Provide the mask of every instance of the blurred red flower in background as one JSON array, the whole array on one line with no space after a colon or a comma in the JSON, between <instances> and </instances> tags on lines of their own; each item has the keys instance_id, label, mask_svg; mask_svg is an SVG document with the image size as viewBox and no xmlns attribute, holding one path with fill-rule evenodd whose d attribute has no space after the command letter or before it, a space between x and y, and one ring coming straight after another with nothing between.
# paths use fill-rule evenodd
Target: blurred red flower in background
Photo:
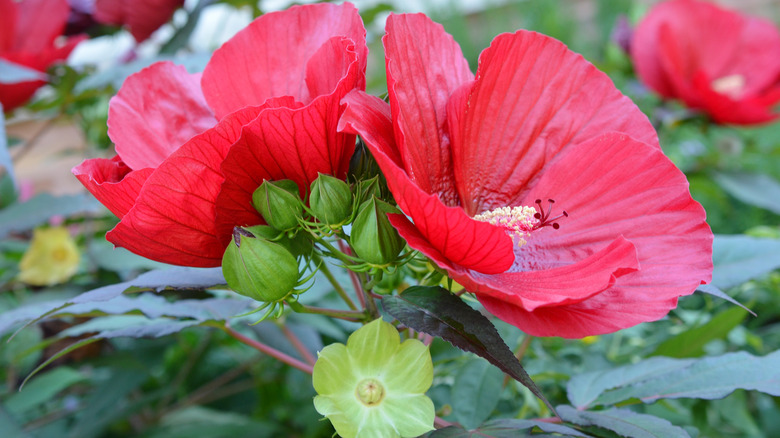
<instances>
[{"instance_id":1,"label":"blurred red flower in background","mask_svg":"<svg viewBox=\"0 0 780 438\"><path fill-rule=\"evenodd\" d=\"M65 60L76 45L87 36L78 36L67 38L61 37L67 21L70 9L67 0L25 0L18 2L14 0L0 0L0 59L39 71L44 72L54 63ZM13 83L0 83L0 100L6 112L22 105L31 98L35 91L46 83L43 79Z\"/></svg>"},{"instance_id":2,"label":"blurred red flower in background","mask_svg":"<svg viewBox=\"0 0 780 438\"><path fill-rule=\"evenodd\" d=\"M234 226L263 223L251 202L252 192L265 180L292 179L305 191L321 172L345 179L356 136L336 132L341 98L354 88L364 89L366 60L365 30L357 10L349 3L341 5L323 4L300 6L261 16L216 51L202 74L192 74L169 62L157 63L129 77L110 103L108 126L118 154L112 159L90 159L72 170L84 185L122 221L106 235L109 241L151 259L184 266L219 266Z\"/></svg>"},{"instance_id":3,"label":"blurred red flower in background","mask_svg":"<svg viewBox=\"0 0 780 438\"><path fill-rule=\"evenodd\" d=\"M458 46L441 26L419 15L390 15L384 40L390 104L356 90L348 95L339 129L360 134L377 160L404 215L391 215L391 220L410 246L424 253L479 299L488 311L532 335L576 337L606 333L663 317L675 306L679 296L689 294L711 278L711 232L702 207L690 197L686 178L661 152L654 129L637 107L617 90L607 76L555 39L527 30L498 36L480 56L476 80Z\"/></svg>"},{"instance_id":4,"label":"blurred red flower in background","mask_svg":"<svg viewBox=\"0 0 780 438\"><path fill-rule=\"evenodd\" d=\"M184 0L96 0L93 17L98 22L112 25L125 26L138 43L149 38L154 31L170 20L176 10L184 4Z\"/></svg>"},{"instance_id":5,"label":"blurred red flower in background","mask_svg":"<svg viewBox=\"0 0 780 438\"><path fill-rule=\"evenodd\" d=\"M771 108L780 101L780 32L770 21L725 9L709 2L694 0L672 0L655 5L636 27L631 44L631 55L638 75L643 82L664 97L679 99L691 108L707 113L715 122L729 124L754 124L775 120L779 116Z\"/></svg>"}]
</instances>

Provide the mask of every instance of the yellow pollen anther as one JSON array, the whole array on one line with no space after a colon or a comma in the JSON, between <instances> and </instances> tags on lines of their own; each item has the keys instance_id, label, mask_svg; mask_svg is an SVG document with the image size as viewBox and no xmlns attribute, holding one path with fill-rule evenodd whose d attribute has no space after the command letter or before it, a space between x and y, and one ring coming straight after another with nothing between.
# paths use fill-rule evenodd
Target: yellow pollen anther
<instances>
[{"instance_id":1,"label":"yellow pollen anther","mask_svg":"<svg viewBox=\"0 0 780 438\"><path fill-rule=\"evenodd\" d=\"M539 222L534 216L538 211L532 207L520 206L522 207L500 207L490 211L484 212L474 216L473 219L501 227L508 231L513 240L519 247L526 243L525 237L530 235L530 233Z\"/></svg>"},{"instance_id":2,"label":"yellow pollen anther","mask_svg":"<svg viewBox=\"0 0 780 438\"><path fill-rule=\"evenodd\" d=\"M733 98L739 98L745 86L745 79L743 75L737 74L733 74L731 75L722 77L712 81L711 86L713 90L719 93L724 94Z\"/></svg>"}]
</instances>

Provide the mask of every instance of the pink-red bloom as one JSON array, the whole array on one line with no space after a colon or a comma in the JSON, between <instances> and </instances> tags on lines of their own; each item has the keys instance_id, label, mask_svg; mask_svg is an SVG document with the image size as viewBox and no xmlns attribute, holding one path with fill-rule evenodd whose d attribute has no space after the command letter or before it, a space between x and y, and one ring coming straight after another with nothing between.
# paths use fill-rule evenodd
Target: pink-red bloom
<instances>
[{"instance_id":1,"label":"pink-red bloom","mask_svg":"<svg viewBox=\"0 0 780 438\"><path fill-rule=\"evenodd\" d=\"M265 180L292 179L305 191L320 172L345 178L355 143L354 135L337 133L336 126L342 111L340 101L351 89L365 89L365 30L357 10L351 5L315 4L261 16L215 52L203 74L189 74L183 68L167 62L157 63L128 78L109 106L109 134L116 145L117 156L112 159L90 159L72 170L82 183L122 221L106 235L109 241L146 257L171 264L194 266L219 266L234 226L262 224L250 201L253 191Z\"/></svg>"},{"instance_id":2,"label":"pink-red bloom","mask_svg":"<svg viewBox=\"0 0 780 438\"><path fill-rule=\"evenodd\" d=\"M176 10L183 5L184 0L96 0L93 15L96 21L101 23L126 27L138 43L149 38L157 29L170 20Z\"/></svg>"},{"instance_id":3,"label":"pink-red bloom","mask_svg":"<svg viewBox=\"0 0 780 438\"><path fill-rule=\"evenodd\" d=\"M61 37L67 21L70 9L67 0L24 0L20 2L13 0L0 0L0 58L7 61L39 71L44 72L56 62L65 60L73 49L86 36L79 36L65 39ZM23 104L32 97L36 90L46 83L42 79L9 84L0 83L0 100L5 111L9 111Z\"/></svg>"},{"instance_id":4,"label":"pink-red bloom","mask_svg":"<svg viewBox=\"0 0 780 438\"><path fill-rule=\"evenodd\" d=\"M377 160L404 215L391 215L391 220L410 246L424 253L479 299L489 312L533 335L579 337L610 332L663 317L675 305L679 296L692 293L701 283L711 280L711 235L702 207L691 198L685 176L662 154L655 131L640 110L616 89L607 76L555 39L529 31L499 35L481 55L475 78L454 39L423 15L390 15L384 39L390 105L356 90L349 94L339 129L360 134Z\"/></svg>"},{"instance_id":5,"label":"pink-red bloom","mask_svg":"<svg viewBox=\"0 0 780 438\"><path fill-rule=\"evenodd\" d=\"M688 107L708 114L715 122L729 124L758 124L776 119L779 113L771 109L780 101L780 31L769 21L722 8L710 2L695 0L673 0L657 4L636 27L631 44L631 54L638 75L643 82L664 97L682 100Z\"/></svg>"}]
</instances>

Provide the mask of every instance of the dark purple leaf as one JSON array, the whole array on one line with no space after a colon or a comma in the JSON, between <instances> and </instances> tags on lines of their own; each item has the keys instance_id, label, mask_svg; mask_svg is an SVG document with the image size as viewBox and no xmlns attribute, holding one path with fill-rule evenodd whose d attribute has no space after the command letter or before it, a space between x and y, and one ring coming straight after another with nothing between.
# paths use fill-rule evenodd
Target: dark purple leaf
<instances>
[{"instance_id":1,"label":"dark purple leaf","mask_svg":"<svg viewBox=\"0 0 780 438\"><path fill-rule=\"evenodd\" d=\"M498 333L495 327L486 317L446 290L439 287L414 286L407 289L400 295L385 297L382 301L385 311L407 326L417 331L440 337L461 349L481 356L510 376L528 388L554 412L555 411Z\"/></svg>"}]
</instances>

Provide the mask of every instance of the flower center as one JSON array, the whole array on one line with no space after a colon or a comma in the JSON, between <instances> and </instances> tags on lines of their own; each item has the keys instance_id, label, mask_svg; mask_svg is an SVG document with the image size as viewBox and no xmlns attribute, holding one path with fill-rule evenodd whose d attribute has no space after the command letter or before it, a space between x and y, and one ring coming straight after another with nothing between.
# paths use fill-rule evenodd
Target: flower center
<instances>
[{"instance_id":1,"label":"flower center","mask_svg":"<svg viewBox=\"0 0 780 438\"><path fill-rule=\"evenodd\" d=\"M712 89L717 92L733 98L739 98L745 86L745 79L743 75L737 74L732 74L734 75L725 76L712 81L711 84Z\"/></svg>"},{"instance_id":2,"label":"flower center","mask_svg":"<svg viewBox=\"0 0 780 438\"><path fill-rule=\"evenodd\" d=\"M378 405L382 400L384 398L385 392L384 388L378 380L372 378L368 378L360 381L357 386L355 394L359 401L366 406L370 407Z\"/></svg>"},{"instance_id":3,"label":"flower center","mask_svg":"<svg viewBox=\"0 0 780 438\"><path fill-rule=\"evenodd\" d=\"M546 213L543 208L541 199L535 201L536 207L518 206L520 207L500 207L474 216L473 219L485 222L504 228L512 238L514 243L521 246L528 242L524 239L532 233L531 232L546 226L549 226L556 230L561 226L555 221L564 217L568 217L568 213L564 211L559 216L551 217L552 207L555 201L548 198L548 208Z\"/></svg>"}]
</instances>

